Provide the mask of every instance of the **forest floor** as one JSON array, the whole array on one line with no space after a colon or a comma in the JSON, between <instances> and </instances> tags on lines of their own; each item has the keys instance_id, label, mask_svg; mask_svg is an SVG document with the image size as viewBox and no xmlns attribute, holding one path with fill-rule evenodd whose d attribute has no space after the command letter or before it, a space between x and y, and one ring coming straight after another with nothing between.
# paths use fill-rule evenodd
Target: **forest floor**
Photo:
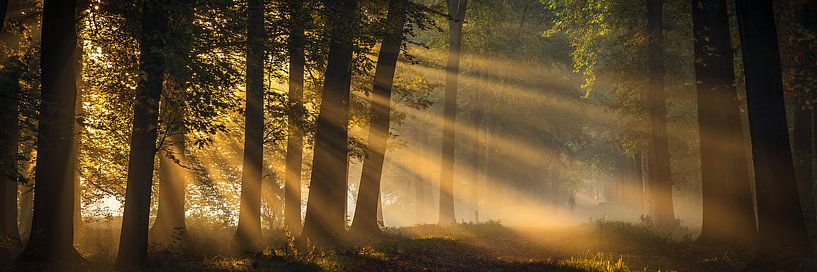
<instances>
[{"instance_id":1,"label":"forest floor","mask_svg":"<svg viewBox=\"0 0 817 272\"><path fill-rule=\"evenodd\" d=\"M149 271L409 271L737 271L746 266L750 256L727 251L697 247L691 240L687 230L679 229L670 233L660 233L647 226L627 223L596 221L570 227L509 228L497 223L461 224L445 227L430 225L388 229L382 236L351 244L338 250L327 251L314 248L297 251L292 241L283 237L263 252L253 257L231 257L223 252L227 247L217 245L214 238L191 238L191 244L173 254L166 252L153 252ZM109 258L91 255L79 271L129 270L113 266ZM817 271L809 267L798 267L796 271ZM144 269L130 269L137 272Z\"/></svg>"}]
</instances>

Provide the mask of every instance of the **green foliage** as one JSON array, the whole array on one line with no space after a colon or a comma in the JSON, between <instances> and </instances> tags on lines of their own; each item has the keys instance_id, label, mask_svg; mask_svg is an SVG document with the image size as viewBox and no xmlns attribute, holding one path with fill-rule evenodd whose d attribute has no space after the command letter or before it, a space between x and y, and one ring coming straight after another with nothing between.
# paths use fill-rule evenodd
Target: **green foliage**
<instances>
[{"instance_id":1,"label":"green foliage","mask_svg":"<svg viewBox=\"0 0 817 272\"><path fill-rule=\"evenodd\" d=\"M645 1L617 0L575 1L557 1L541 0L555 14L552 27L543 33L547 37L566 36L572 48L572 60L574 71L581 74L583 82L581 86L589 103L612 109L615 116L615 126L603 125L597 129L594 137L610 148L613 156L584 159L604 172L614 171L610 162L621 158L614 154L621 153L634 158L647 150L647 136L650 130L647 120L646 96L651 90L647 89L647 77L644 68L647 64L646 11ZM692 66L691 20L688 2L671 2L664 5L664 62L667 70L665 75L667 99L669 138L673 181L678 186L690 187L693 191L697 190L696 173L699 167L696 103L694 92L694 77Z\"/></svg>"}]
</instances>

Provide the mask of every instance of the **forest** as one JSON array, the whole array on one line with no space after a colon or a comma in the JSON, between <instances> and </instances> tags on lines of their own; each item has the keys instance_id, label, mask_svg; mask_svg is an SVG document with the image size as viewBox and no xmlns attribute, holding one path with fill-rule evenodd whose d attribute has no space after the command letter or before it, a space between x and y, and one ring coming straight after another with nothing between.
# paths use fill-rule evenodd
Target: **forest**
<instances>
[{"instance_id":1,"label":"forest","mask_svg":"<svg viewBox=\"0 0 817 272\"><path fill-rule=\"evenodd\" d=\"M817 271L817 0L0 0L0 271L599 271Z\"/></svg>"}]
</instances>

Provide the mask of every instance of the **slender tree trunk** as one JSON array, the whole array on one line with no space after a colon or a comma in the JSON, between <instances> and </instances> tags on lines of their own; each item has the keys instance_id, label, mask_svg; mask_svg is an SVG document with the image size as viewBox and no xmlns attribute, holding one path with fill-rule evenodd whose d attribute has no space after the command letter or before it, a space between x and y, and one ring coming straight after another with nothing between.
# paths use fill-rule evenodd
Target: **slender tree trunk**
<instances>
[{"instance_id":1,"label":"slender tree trunk","mask_svg":"<svg viewBox=\"0 0 817 272\"><path fill-rule=\"evenodd\" d=\"M290 233L299 234L302 227L301 220L301 187L303 144L303 135L301 121L304 110L303 99L305 56L304 48L305 44L304 27L308 15L301 0L288 0L287 4L289 8L291 24L288 45L290 59L289 74L289 96L291 109L288 119L288 126L289 136L287 142L286 159L285 206L285 224Z\"/></svg>"},{"instance_id":2,"label":"slender tree trunk","mask_svg":"<svg viewBox=\"0 0 817 272\"><path fill-rule=\"evenodd\" d=\"M72 151L73 187L74 197L73 201L74 209L73 213L74 235L73 239L75 244L79 242L82 234L82 230L81 197L82 193L81 182L80 154L81 142L81 134L84 128L80 118L76 118L74 122L75 138ZM83 65L83 53L81 44L77 43L74 53L75 71L75 82L77 90L75 105L77 115L81 116L83 111L82 108L82 92L84 87L84 83L82 79Z\"/></svg>"},{"instance_id":3,"label":"slender tree trunk","mask_svg":"<svg viewBox=\"0 0 817 272\"><path fill-rule=\"evenodd\" d=\"M663 227L669 227L677 224L674 215L672 193L672 185L667 130L667 114L664 90L664 77L665 71L664 67L663 26L663 0L647 0L647 6L649 45L648 49L649 59L648 67L649 75L649 105L651 134L650 135L650 179L653 183L652 190L652 203L655 213L654 220L657 225Z\"/></svg>"},{"instance_id":4,"label":"slender tree trunk","mask_svg":"<svg viewBox=\"0 0 817 272\"><path fill-rule=\"evenodd\" d=\"M74 52L77 41L75 20L76 0L46 0L43 6L43 13L41 53L41 97L37 147L36 181L32 234L21 258L23 262L33 261L38 262L74 261L80 258L73 246L73 226L72 221L74 196L72 182L73 173L71 155L72 151L76 96Z\"/></svg>"},{"instance_id":5,"label":"slender tree trunk","mask_svg":"<svg viewBox=\"0 0 817 272\"><path fill-rule=\"evenodd\" d=\"M440 184L439 219L438 224L443 225L454 224L456 221L454 210L454 200L453 196L455 151L456 142L455 137L457 106L458 78L460 58L460 52L462 40L462 26L466 11L467 5L467 0L447 0L449 16L449 46L448 59L446 69L446 84L444 102L444 113L442 154Z\"/></svg>"},{"instance_id":6,"label":"slender tree trunk","mask_svg":"<svg viewBox=\"0 0 817 272\"><path fill-rule=\"evenodd\" d=\"M484 109L485 105L482 93L483 89L481 88L475 88L473 108L471 111L471 121L472 127L475 132L475 136L472 142L471 153L473 154L472 159L472 166L473 176L471 192L471 206L473 210L473 223L479 223L479 188L480 174L485 156L483 145L481 138L483 129L482 122L484 115Z\"/></svg>"},{"instance_id":7,"label":"slender tree trunk","mask_svg":"<svg viewBox=\"0 0 817 272\"><path fill-rule=\"evenodd\" d=\"M31 185L18 185L19 197L19 212L18 216L19 220L18 229L20 233L20 240L23 245L27 245L29 239L30 239L32 220L33 222L33 208L34 204L33 193L33 189ZM30 165L28 170L33 169L33 165ZM29 174L34 171L28 171Z\"/></svg>"},{"instance_id":8,"label":"slender tree trunk","mask_svg":"<svg viewBox=\"0 0 817 272\"><path fill-rule=\"evenodd\" d=\"M357 22L355 11L357 7L357 0L339 0L335 1L326 1L330 11L331 38L325 80L318 119L310 187L304 226L303 235L318 243L333 243L345 229L345 218L347 191L348 143L348 129L352 55L353 51L352 34Z\"/></svg>"},{"instance_id":9,"label":"slender tree trunk","mask_svg":"<svg viewBox=\"0 0 817 272\"><path fill-rule=\"evenodd\" d=\"M642 162L642 158L641 154L636 153L633 159L631 159L632 169L632 179L630 184L632 185L633 201L633 206L639 210L643 210L644 199L642 179L643 175Z\"/></svg>"},{"instance_id":10,"label":"slender tree trunk","mask_svg":"<svg viewBox=\"0 0 817 272\"><path fill-rule=\"evenodd\" d=\"M171 26L168 30L173 38L166 47L172 53L165 61L168 68L166 84L167 88L162 94L160 109L162 122L165 127L164 145L159 151L159 175L158 206L156 218L149 234L149 241L162 246L177 246L187 238L185 218L185 194L188 176L185 138L185 109L187 88L192 72L186 67L191 59L190 51L193 37L187 31L193 26L192 0L176 1L177 6L172 10L172 14L169 19Z\"/></svg>"},{"instance_id":11,"label":"slender tree trunk","mask_svg":"<svg viewBox=\"0 0 817 272\"><path fill-rule=\"evenodd\" d=\"M425 224L425 217L426 213L425 209L426 205L425 190L425 185L426 181L422 175L425 169L421 161L415 160L411 162L412 176L414 178L415 186L414 198L415 204L415 216L418 224ZM415 147L413 150L415 157L418 154L422 154L422 150L426 150L426 143L425 139L428 135L424 133L422 135L418 128L422 123L416 115L414 119L413 136L415 143Z\"/></svg>"},{"instance_id":12,"label":"slender tree trunk","mask_svg":"<svg viewBox=\"0 0 817 272\"><path fill-rule=\"evenodd\" d=\"M168 25L168 16L166 8L161 1L151 0L146 0L143 7L140 52L140 69L143 75L137 84L136 103L134 107L133 126L131 137L126 194L119 248L118 260L119 264L134 265L141 265L146 263L147 259L149 217L152 181L156 151L159 103L163 89L163 83L165 67L165 59L159 51L165 49L164 40Z\"/></svg>"},{"instance_id":13,"label":"slender tree trunk","mask_svg":"<svg viewBox=\"0 0 817 272\"><path fill-rule=\"evenodd\" d=\"M262 0L250 0L248 6L247 50L246 79L247 83L246 94L246 117L244 147L244 157L242 171L241 202L238 227L236 237L244 250L251 250L256 248L261 238L261 228L260 219L261 197L260 193L261 189L263 130L263 91L264 32L264 4Z\"/></svg>"},{"instance_id":14,"label":"slender tree trunk","mask_svg":"<svg viewBox=\"0 0 817 272\"><path fill-rule=\"evenodd\" d=\"M749 184L748 162L744 150L744 141L736 90L734 83L733 53L730 36L726 2L722 0L709 1L692 0L692 8L695 43L695 59L701 163L703 209L702 230L698 242L706 244L735 246L747 248L753 245L756 237L754 209Z\"/></svg>"},{"instance_id":15,"label":"slender tree trunk","mask_svg":"<svg viewBox=\"0 0 817 272\"><path fill-rule=\"evenodd\" d=\"M760 0L756 1L735 1L741 38L741 44L746 82L749 120L755 171L759 244L756 259L759 263L774 263L790 257L799 257L809 251L809 245L802 213L792 160L784 102L777 34L771 0Z\"/></svg>"},{"instance_id":16,"label":"slender tree trunk","mask_svg":"<svg viewBox=\"0 0 817 272\"><path fill-rule=\"evenodd\" d=\"M363 164L358 196L354 219L350 230L359 234L370 234L380 232L377 215L380 205L380 186L389 133L392 87L393 81L403 36L404 14L408 2L404 0L390 0L387 21L388 32L381 45L375 74L373 90L370 103L372 108L372 113L367 142L367 156Z\"/></svg>"}]
</instances>

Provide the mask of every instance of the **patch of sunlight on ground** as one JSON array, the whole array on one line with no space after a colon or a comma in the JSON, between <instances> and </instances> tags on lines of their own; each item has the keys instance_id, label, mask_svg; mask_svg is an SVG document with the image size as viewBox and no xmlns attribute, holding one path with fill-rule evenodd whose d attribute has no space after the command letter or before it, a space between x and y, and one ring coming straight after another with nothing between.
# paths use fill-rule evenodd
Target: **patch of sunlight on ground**
<instances>
[{"instance_id":1,"label":"patch of sunlight on ground","mask_svg":"<svg viewBox=\"0 0 817 272\"><path fill-rule=\"evenodd\" d=\"M629 269L621 257L616 258L610 255L599 253L592 255L588 253L587 256L577 257L570 257L570 258L558 261L558 265L567 268L575 269L583 271L614 272L619 272L630 271Z\"/></svg>"},{"instance_id":2,"label":"patch of sunlight on ground","mask_svg":"<svg viewBox=\"0 0 817 272\"><path fill-rule=\"evenodd\" d=\"M216 269L228 271L242 271L247 270L251 268L252 261L248 258L219 258L210 261L212 266Z\"/></svg>"}]
</instances>

